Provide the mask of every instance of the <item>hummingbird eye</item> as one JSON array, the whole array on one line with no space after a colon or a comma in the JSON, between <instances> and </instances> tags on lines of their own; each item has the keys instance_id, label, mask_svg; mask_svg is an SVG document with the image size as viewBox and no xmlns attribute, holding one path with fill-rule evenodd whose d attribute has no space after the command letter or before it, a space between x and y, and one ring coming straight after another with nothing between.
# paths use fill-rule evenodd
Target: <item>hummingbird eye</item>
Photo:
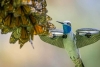
<instances>
[{"instance_id":1,"label":"hummingbird eye","mask_svg":"<svg viewBox=\"0 0 100 67\"><path fill-rule=\"evenodd\" d=\"M67 22L68 25L71 23Z\"/></svg>"},{"instance_id":2,"label":"hummingbird eye","mask_svg":"<svg viewBox=\"0 0 100 67\"><path fill-rule=\"evenodd\" d=\"M72 25L68 22L67 21L67 25L71 26Z\"/></svg>"}]
</instances>

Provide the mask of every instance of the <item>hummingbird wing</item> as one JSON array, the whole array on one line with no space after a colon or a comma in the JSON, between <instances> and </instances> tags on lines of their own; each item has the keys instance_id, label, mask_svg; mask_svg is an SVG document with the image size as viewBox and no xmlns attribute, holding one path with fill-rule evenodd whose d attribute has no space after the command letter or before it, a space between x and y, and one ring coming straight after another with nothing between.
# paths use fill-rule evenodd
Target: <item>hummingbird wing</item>
<instances>
[{"instance_id":1,"label":"hummingbird wing","mask_svg":"<svg viewBox=\"0 0 100 67\"><path fill-rule=\"evenodd\" d=\"M54 29L56 30L50 30L51 33L55 35L56 36L52 38L47 35L39 35L40 39L45 42L58 47L63 48L64 48L63 39L61 33L63 34L62 31L57 29L58 30ZM59 35L59 33L60 33L60 34Z\"/></svg>"},{"instance_id":2,"label":"hummingbird wing","mask_svg":"<svg viewBox=\"0 0 100 67\"><path fill-rule=\"evenodd\" d=\"M98 41L99 39L100 41L100 30L95 29L91 28L82 28L77 30L76 31L76 37L75 35L76 39L76 44L78 48L80 48L94 43Z\"/></svg>"},{"instance_id":3,"label":"hummingbird wing","mask_svg":"<svg viewBox=\"0 0 100 67\"><path fill-rule=\"evenodd\" d=\"M45 35L39 35L40 39L45 42L58 47L63 48L64 48L63 41L62 37L60 36L56 36L58 37L51 38Z\"/></svg>"}]
</instances>

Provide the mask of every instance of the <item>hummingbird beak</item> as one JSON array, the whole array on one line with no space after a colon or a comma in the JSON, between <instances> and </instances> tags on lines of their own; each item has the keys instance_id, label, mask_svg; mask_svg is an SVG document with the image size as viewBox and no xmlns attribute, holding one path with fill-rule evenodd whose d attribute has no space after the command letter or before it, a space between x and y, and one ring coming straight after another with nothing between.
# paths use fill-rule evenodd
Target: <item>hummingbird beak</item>
<instances>
[{"instance_id":1,"label":"hummingbird beak","mask_svg":"<svg viewBox=\"0 0 100 67\"><path fill-rule=\"evenodd\" d=\"M56 22L63 24L65 23L58 21L57 21Z\"/></svg>"}]
</instances>

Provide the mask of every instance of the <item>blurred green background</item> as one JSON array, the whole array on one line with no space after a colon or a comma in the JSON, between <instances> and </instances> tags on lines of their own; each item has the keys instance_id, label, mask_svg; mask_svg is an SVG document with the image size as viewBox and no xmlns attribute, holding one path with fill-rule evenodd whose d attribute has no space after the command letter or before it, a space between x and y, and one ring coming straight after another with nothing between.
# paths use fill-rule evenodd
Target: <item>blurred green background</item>
<instances>
[{"instance_id":1,"label":"blurred green background","mask_svg":"<svg viewBox=\"0 0 100 67\"><path fill-rule=\"evenodd\" d=\"M3 34L2 36L0 33L0 67L74 67L74 65L67 54L67 52L65 50L51 45L43 42L43 41L40 40L38 36L35 36L34 41L34 50L31 46L30 43L26 43L21 50L19 47L19 45L18 43L14 44L9 44L10 33L6 35ZM52 17L53 20L51 22L55 24L56 27L60 29L62 28L61 25L56 22L57 21L63 21L68 20L72 22L73 33L74 32L75 34L75 30L79 29L77 28L82 28L86 27L100 29L100 0L47 0L47 3L48 15ZM100 41L99 41L95 43L85 47L81 48L80 47L80 51L81 57L85 66L86 67L100 67Z\"/></svg>"}]
</instances>

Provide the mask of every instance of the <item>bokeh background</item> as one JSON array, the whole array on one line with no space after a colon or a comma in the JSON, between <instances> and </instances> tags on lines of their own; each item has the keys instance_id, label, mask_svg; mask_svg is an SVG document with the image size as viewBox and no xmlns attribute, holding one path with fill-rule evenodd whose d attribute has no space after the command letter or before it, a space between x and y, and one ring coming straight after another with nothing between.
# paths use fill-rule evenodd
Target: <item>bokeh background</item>
<instances>
[{"instance_id":1,"label":"bokeh background","mask_svg":"<svg viewBox=\"0 0 100 67\"><path fill-rule=\"evenodd\" d=\"M0 67L74 67L74 65L67 54L67 52L63 49L53 46L44 42L40 40L38 36L35 36L33 43L34 43L34 50L32 47L30 44L31 43L26 43L21 50L19 47L19 45L18 43L14 44L9 44L9 40L10 36L11 33L4 35L6 34L1 35L0 33ZM68 20L72 22L73 31L75 34L75 30L86 27L100 29L100 0L47 0L47 3L48 15L52 17L53 20L50 22L54 23L56 27L60 29L62 28L61 25L56 22L57 21L63 21ZM100 41L99 41L95 43L85 47L81 48L80 47L80 51L81 57L85 66L86 67L100 67Z\"/></svg>"}]
</instances>

